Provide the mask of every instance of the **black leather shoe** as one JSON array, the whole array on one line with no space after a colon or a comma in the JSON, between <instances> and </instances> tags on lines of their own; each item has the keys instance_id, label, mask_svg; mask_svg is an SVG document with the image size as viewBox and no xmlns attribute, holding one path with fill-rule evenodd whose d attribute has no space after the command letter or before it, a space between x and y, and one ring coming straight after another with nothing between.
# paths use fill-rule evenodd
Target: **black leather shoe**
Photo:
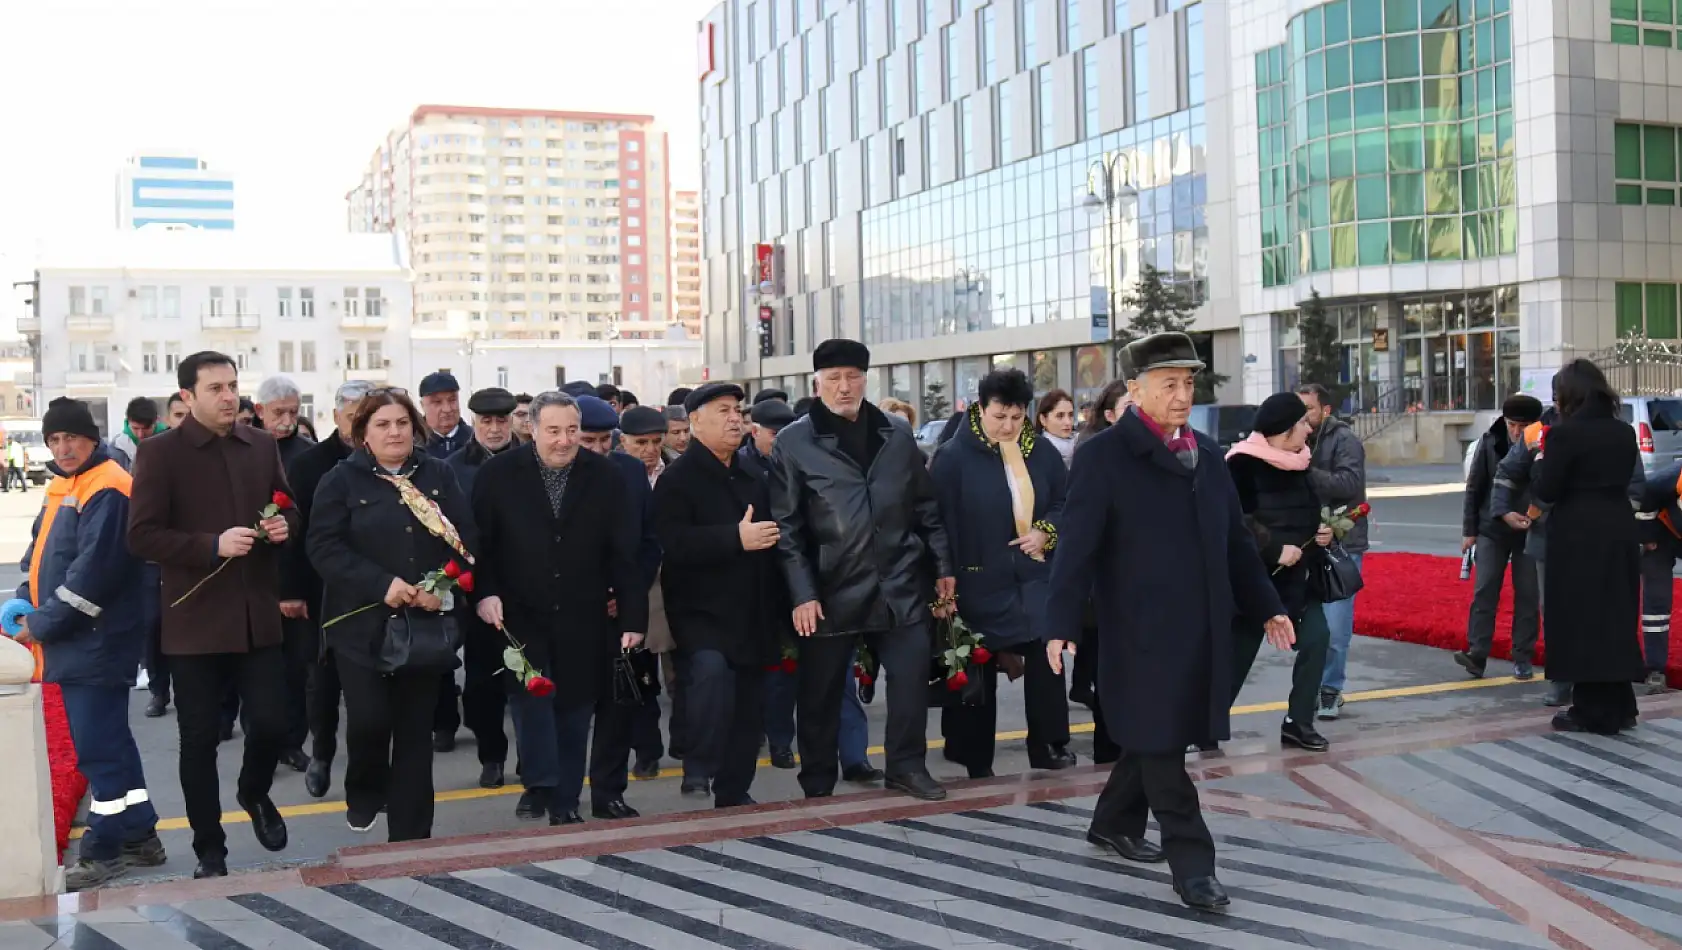
<instances>
[{"instance_id":1,"label":"black leather shoe","mask_svg":"<svg viewBox=\"0 0 1682 950\"><path fill-rule=\"evenodd\" d=\"M769 757L772 767L780 769L796 769L796 759L792 750L782 749L772 749Z\"/></svg>"},{"instance_id":2,"label":"black leather shoe","mask_svg":"<svg viewBox=\"0 0 1682 950\"><path fill-rule=\"evenodd\" d=\"M228 875L225 856L212 854L200 858L191 876L196 880L220 877L224 877Z\"/></svg>"},{"instance_id":3,"label":"black leather shoe","mask_svg":"<svg viewBox=\"0 0 1682 950\"><path fill-rule=\"evenodd\" d=\"M935 801L944 800L947 796L947 791L926 772L916 772L885 776L884 787L890 790L895 790L924 801Z\"/></svg>"},{"instance_id":4,"label":"black leather shoe","mask_svg":"<svg viewBox=\"0 0 1682 950\"><path fill-rule=\"evenodd\" d=\"M577 824L584 823L584 820L576 810L572 810L558 815L551 815L549 818L549 826L555 826Z\"/></svg>"},{"instance_id":5,"label":"black leather shoe","mask_svg":"<svg viewBox=\"0 0 1682 950\"><path fill-rule=\"evenodd\" d=\"M1583 725L1568 711L1562 711L1557 713L1552 717L1551 726L1556 731L1582 733L1587 731Z\"/></svg>"},{"instance_id":6,"label":"black leather shoe","mask_svg":"<svg viewBox=\"0 0 1682 950\"><path fill-rule=\"evenodd\" d=\"M305 787L308 794L312 797L318 799L325 797L331 787L331 764L327 760L311 759L305 772Z\"/></svg>"},{"instance_id":7,"label":"black leather shoe","mask_svg":"<svg viewBox=\"0 0 1682 950\"><path fill-rule=\"evenodd\" d=\"M968 777L971 779L983 779L996 777L996 774L991 767L968 767Z\"/></svg>"},{"instance_id":8,"label":"black leather shoe","mask_svg":"<svg viewBox=\"0 0 1682 950\"><path fill-rule=\"evenodd\" d=\"M499 762L489 762L482 765L481 774L479 780L479 787L487 789L496 789L501 788L505 785L504 764Z\"/></svg>"},{"instance_id":9,"label":"black leather shoe","mask_svg":"<svg viewBox=\"0 0 1682 950\"><path fill-rule=\"evenodd\" d=\"M1030 768L1037 770L1061 770L1075 766L1078 760L1075 754L1068 750L1066 746L1055 746L1042 753L1030 753Z\"/></svg>"},{"instance_id":10,"label":"black leather shoe","mask_svg":"<svg viewBox=\"0 0 1682 950\"><path fill-rule=\"evenodd\" d=\"M848 767L843 770L842 778L849 783L860 784L872 784L882 781L885 776L883 771L866 762L861 764Z\"/></svg>"},{"instance_id":11,"label":"black leather shoe","mask_svg":"<svg viewBox=\"0 0 1682 950\"><path fill-rule=\"evenodd\" d=\"M456 747L456 738L454 732L439 731L433 733L433 748L435 753L442 754L452 752Z\"/></svg>"},{"instance_id":12,"label":"black leather shoe","mask_svg":"<svg viewBox=\"0 0 1682 950\"><path fill-rule=\"evenodd\" d=\"M1467 672L1471 679L1483 679L1486 671L1486 661L1474 657L1467 651L1459 651L1453 655L1454 661Z\"/></svg>"},{"instance_id":13,"label":"black leather shoe","mask_svg":"<svg viewBox=\"0 0 1682 950\"><path fill-rule=\"evenodd\" d=\"M733 807L743 807L755 805L758 802L747 795L743 795L737 800L733 802L715 801L715 809L719 809Z\"/></svg>"},{"instance_id":14,"label":"black leather shoe","mask_svg":"<svg viewBox=\"0 0 1682 950\"><path fill-rule=\"evenodd\" d=\"M284 764L290 766L295 772L306 772L311 763L311 758L299 749L292 749L283 753L280 761Z\"/></svg>"},{"instance_id":15,"label":"black leather shoe","mask_svg":"<svg viewBox=\"0 0 1682 950\"><path fill-rule=\"evenodd\" d=\"M515 812L516 818L521 821L536 821L541 819L547 814L546 793L544 789L528 788L520 795Z\"/></svg>"},{"instance_id":16,"label":"black leather shoe","mask_svg":"<svg viewBox=\"0 0 1682 950\"><path fill-rule=\"evenodd\" d=\"M659 777L660 767L660 760L656 758L639 758L634 763L629 773L632 777L642 780L651 780Z\"/></svg>"},{"instance_id":17,"label":"black leather shoe","mask_svg":"<svg viewBox=\"0 0 1682 950\"><path fill-rule=\"evenodd\" d=\"M681 784L680 793L686 795L711 795L710 781L705 779L691 779L685 778Z\"/></svg>"},{"instance_id":18,"label":"black leather shoe","mask_svg":"<svg viewBox=\"0 0 1682 950\"><path fill-rule=\"evenodd\" d=\"M1329 741L1316 731L1311 724L1287 720L1281 724L1281 741L1283 746L1294 746L1310 752L1323 752L1329 750Z\"/></svg>"},{"instance_id":19,"label":"black leather shoe","mask_svg":"<svg viewBox=\"0 0 1682 950\"><path fill-rule=\"evenodd\" d=\"M1154 864L1165 862L1165 855L1161 848L1143 837L1128 837L1089 829L1086 836L1089 843L1115 851L1123 859L1138 863Z\"/></svg>"},{"instance_id":20,"label":"black leather shoe","mask_svg":"<svg viewBox=\"0 0 1682 950\"><path fill-rule=\"evenodd\" d=\"M288 844L288 834L285 822L270 798L266 795L256 797L236 796L236 801L251 819L255 834L260 845L271 852L282 851Z\"/></svg>"},{"instance_id":21,"label":"black leather shoe","mask_svg":"<svg viewBox=\"0 0 1682 950\"><path fill-rule=\"evenodd\" d=\"M1174 886L1175 891L1187 906L1199 910L1213 912L1223 911L1230 905L1230 899L1224 888L1214 876L1208 876L1189 879L1183 882L1176 882Z\"/></svg>"},{"instance_id":22,"label":"black leather shoe","mask_svg":"<svg viewBox=\"0 0 1682 950\"><path fill-rule=\"evenodd\" d=\"M640 817L640 813L620 798L604 803L592 806L592 817L604 820L616 820L636 818Z\"/></svg>"},{"instance_id":23,"label":"black leather shoe","mask_svg":"<svg viewBox=\"0 0 1682 950\"><path fill-rule=\"evenodd\" d=\"M164 716L167 711L168 701L166 697L154 694L149 701L144 711L144 715L148 718L158 718Z\"/></svg>"}]
</instances>

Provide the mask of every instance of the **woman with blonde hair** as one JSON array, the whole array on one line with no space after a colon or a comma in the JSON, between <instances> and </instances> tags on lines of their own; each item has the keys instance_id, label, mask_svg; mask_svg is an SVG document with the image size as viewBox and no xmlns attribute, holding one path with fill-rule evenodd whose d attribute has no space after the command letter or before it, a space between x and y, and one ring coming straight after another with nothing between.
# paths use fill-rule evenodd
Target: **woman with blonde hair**
<instances>
[{"instance_id":1,"label":"woman with blonde hair","mask_svg":"<svg viewBox=\"0 0 1682 950\"><path fill-rule=\"evenodd\" d=\"M879 404L879 408L886 414L896 414L905 419L909 422L914 431L917 425L917 414L915 408L907 402L894 397L886 397Z\"/></svg>"}]
</instances>

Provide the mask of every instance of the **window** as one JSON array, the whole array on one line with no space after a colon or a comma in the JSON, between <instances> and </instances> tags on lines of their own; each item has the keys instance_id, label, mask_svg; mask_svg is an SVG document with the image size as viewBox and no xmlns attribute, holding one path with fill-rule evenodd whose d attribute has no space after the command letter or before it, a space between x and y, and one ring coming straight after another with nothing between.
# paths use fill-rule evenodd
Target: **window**
<instances>
[{"instance_id":1,"label":"window","mask_svg":"<svg viewBox=\"0 0 1682 950\"><path fill-rule=\"evenodd\" d=\"M142 364L141 369L144 374L155 374L160 372L159 347L156 342L147 342L142 344Z\"/></svg>"},{"instance_id":2,"label":"window","mask_svg":"<svg viewBox=\"0 0 1682 950\"><path fill-rule=\"evenodd\" d=\"M155 319L158 315L158 288L154 286L143 286L138 289L139 312L142 319Z\"/></svg>"},{"instance_id":3,"label":"window","mask_svg":"<svg viewBox=\"0 0 1682 950\"><path fill-rule=\"evenodd\" d=\"M95 315L102 315L110 312L108 294L108 288L104 286L93 286L91 290L91 313Z\"/></svg>"},{"instance_id":4,"label":"window","mask_svg":"<svg viewBox=\"0 0 1682 950\"><path fill-rule=\"evenodd\" d=\"M881 82L883 98L883 123L892 123L899 120L899 98L901 91L901 79L896 65L897 59L891 56L881 60Z\"/></svg>"},{"instance_id":5,"label":"window","mask_svg":"<svg viewBox=\"0 0 1682 950\"><path fill-rule=\"evenodd\" d=\"M81 286L70 286L68 290L68 297L69 315L81 315L87 312L87 295L86 288Z\"/></svg>"},{"instance_id":6,"label":"window","mask_svg":"<svg viewBox=\"0 0 1682 950\"><path fill-rule=\"evenodd\" d=\"M299 288L299 316L306 319L314 319L315 313L314 288Z\"/></svg>"},{"instance_id":7,"label":"window","mask_svg":"<svg viewBox=\"0 0 1682 950\"><path fill-rule=\"evenodd\" d=\"M1037 0L1018 0L1018 13L1017 22L1020 41L1018 71L1025 71L1039 64L1037 44L1038 21L1037 10Z\"/></svg>"},{"instance_id":8,"label":"window","mask_svg":"<svg viewBox=\"0 0 1682 950\"><path fill-rule=\"evenodd\" d=\"M1133 30L1131 53L1131 61L1134 92L1132 124L1138 124L1153 117L1150 106L1148 33L1146 27L1138 27Z\"/></svg>"},{"instance_id":9,"label":"window","mask_svg":"<svg viewBox=\"0 0 1682 950\"><path fill-rule=\"evenodd\" d=\"M286 287L277 288L277 316L284 318L289 318L293 316L293 299L292 288Z\"/></svg>"},{"instance_id":10,"label":"window","mask_svg":"<svg viewBox=\"0 0 1682 950\"><path fill-rule=\"evenodd\" d=\"M282 373L289 373L296 372L296 345L291 341L280 341L279 346L279 360L278 371Z\"/></svg>"},{"instance_id":11,"label":"window","mask_svg":"<svg viewBox=\"0 0 1682 950\"><path fill-rule=\"evenodd\" d=\"M1673 0L1611 0L1611 42L1622 45L1644 45L1670 48L1676 45L1673 29L1678 11Z\"/></svg>"},{"instance_id":12,"label":"window","mask_svg":"<svg viewBox=\"0 0 1682 950\"><path fill-rule=\"evenodd\" d=\"M1677 144L1677 128L1669 126L1616 123L1614 140L1615 196L1617 204L1638 205L1642 204L1676 206L1678 193L1679 167Z\"/></svg>"},{"instance_id":13,"label":"window","mask_svg":"<svg viewBox=\"0 0 1682 950\"><path fill-rule=\"evenodd\" d=\"M997 86L997 103L995 125L997 132L999 147L997 165L1009 164L1016 157L1014 145L1012 96L1010 83Z\"/></svg>"},{"instance_id":14,"label":"window","mask_svg":"<svg viewBox=\"0 0 1682 950\"><path fill-rule=\"evenodd\" d=\"M163 346L164 356L164 371L171 374L175 373L183 357L182 350L182 344L178 341L166 341Z\"/></svg>"},{"instance_id":15,"label":"window","mask_svg":"<svg viewBox=\"0 0 1682 950\"><path fill-rule=\"evenodd\" d=\"M1050 64L1039 67L1038 87L1039 91L1036 107L1039 123L1040 152L1044 154L1053 151L1056 147L1055 112L1055 78Z\"/></svg>"},{"instance_id":16,"label":"window","mask_svg":"<svg viewBox=\"0 0 1682 950\"><path fill-rule=\"evenodd\" d=\"M306 340L299 343L299 372L312 373L317 371L316 345L315 341Z\"/></svg>"},{"instance_id":17,"label":"window","mask_svg":"<svg viewBox=\"0 0 1682 950\"><path fill-rule=\"evenodd\" d=\"M379 288L364 288L364 314L369 317L381 317L383 301L381 297Z\"/></svg>"},{"instance_id":18,"label":"window","mask_svg":"<svg viewBox=\"0 0 1682 950\"><path fill-rule=\"evenodd\" d=\"M353 287L346 287L343 291L343 298L344 316L354 318L360 316L360 303L358 289Z\"/></svg>"},{"instance_id":19,"label":"window","mask_svg":"<svg viewBox=\"0 0 1682 950\"><path fill-rule=\"evenodd\" d=\"M912 45L911 64L908 77L910 86L909 101L912 105L912 114L919 114L927 111L935 104L924 100L924 96L933 91L924 83L925 55L926 42L919 41Z\"/></svg>"},{"instance_id":20,"label":"window","mask_svg":"<svg viewBox=\"0 0 1682 950\"><path fill-rule=\"evenodd\" d=\"M161 297L161 311L164 318L177 318L181 317L180 298L180 288L175 286L163 286Z\"/></svg>"},{"instance_id":21,"label":"window","mask_svg":"<svg viewBox=\"0 0 1682 950\"><path fill-rule=\"evenodd\" d=\"M1081 9L1084 0L1064 0L1063 13L1064 41L1064 52L1069 52L1082 48L1082 38Z\"/></svg>"},{"instance_id":22,"label":"window","mask_svg":"<svg viewBox=\"0 0 1682 950\"><path fill-rule=\"evenodd\" d=\"M928 164L924 182L931 183L941 178L940 172L941 154L942 148L940 123L937 116L931 115L926 118L925 133L925 152Z\"/></svg>"},{"instance_id":23,"label":"window","mask_svg":"<svg viewBox=\"0 0 1682 950\"><path fill-rule=\"evenodd\" d=\"M360 345L355 341L346 341L344 353L344 369L353 371L362 369Z\"/></svg>"},{"instance_id":24,"label":"window","mask_svg":"<svg viewBox=\"0 0 1682 950\"><path fill-rule=\"evenodd\" d=\"M224 288L220 287L209 287L208 316L219 317L224 313L225 305Z\"/></svg>"},{"instance_id":25,"label":"window","mask_svg":"<svg viewBox=\"0 0 1682 950\"><path fill-rule=\"evenodd\" d=\"M958 42L958 33L955 26L948 26L943 29L945 65L945 79L943 97L945 101L950 101L962 90L960 68L961 57Z\"/></svg>"},{"instance_id":26,"label":"window","mask_svg":"<svg viewBox=\"0 0 1682 950\"><path fill-rule=\"evenodd\" d=\"M247 288L243 287L234 287L234 313L241 316L255 313L248 303Z\"/></svg>"},{"instance_id":27,"label":"window","mask_svg":"<svg viewBox=\"0 0 1682 950\"><path fill-rule=\"evenodd\" d=\"M1206 57L1203 4L1199 3L1188 8L1186 12L1186 36L1187 102L1189 106L1202 105L1205 100L1205 61Z\"/></svg>"},{"instance_id":28,"label":"window","mask_svg":"<svg viewBox=\"0 0 1682 950\"><path fill-rule=\"evenodd\" d=\"M979 65L980 75L980 85L984 87L992 85L997 81L997 33L996 14L993 5L989 4L980 10L978 31L980 47Z\"/></svg>"},{"instance_id":29,"label":"window","mask_svg":"<svg viewBox=\"0 0 1682 950\"><path fill-rule=\"evenodd\" d=\"M959 160L955 177L960 178L970 173L975 167L973 131L973 97L965 97L959 102L957 112Z\"/></svg>"},{"instance_id":30,"label":"window","mask_svg":"<svg viewBox=\"0 0 1682 950\"><path fill-rule=\"evenodd\" d=\"M1083 87L1081 102L1083 117L1080 135L1085 138L1095 138L1102 132L1100 78L1101 74L1096 47L1089 47L1082 51L1081 62L1081 70Z\"/></svg>"}]
</instances>

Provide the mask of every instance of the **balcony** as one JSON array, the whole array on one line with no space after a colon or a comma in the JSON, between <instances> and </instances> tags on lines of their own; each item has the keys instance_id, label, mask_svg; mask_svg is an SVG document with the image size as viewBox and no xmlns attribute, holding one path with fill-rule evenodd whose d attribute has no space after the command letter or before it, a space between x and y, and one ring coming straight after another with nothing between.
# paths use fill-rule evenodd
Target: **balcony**
<instances>
[{"instance_id":1,"label":"balcony","mask_svg":"<svg viewBox=\"0 0 1682 950\"><path fill-rule=\"evenodd\" d=\"M20 334L26 335L33 334L39 334L41 330L41 321L39 317L33 316L21 316L16 319L16 331Z\"/></svg>"},{"instance_id":2,"label":"balcony","mask_svg":"<svg viewBox=\"0 0 1682 950\"><path fill-rule=\"evenodd\" d=\"M389 368L383 367L375 368L348 369L344 371L344 377L346 381L358 380L376 384L385 384L389 382L390 373Z\"/></svg>"},{"instance_id":3,"label":"balcony","mask_svg":"<svg viewBox=\"0 0 1682 950\"><path fill-rule=\"evenodd\" d=\"M66 374L66 388L71 394L86 393L107 393L115 387L115 370L95 370L93 371L71 371Z\"/></svg>"},{"instance_id":4,"label":"balcony","mask_svg":"<svg viewBox=\"0 0 1682 950\"><path fill-rule=\"evenodd\" d=\"M345 314L340 317L339 324L342 330L371 331L384 331L390 324L390 319L383 308L379 314Z\"/></svg>"},{"instance_id":5,"label":"balcony","mask_svg":"<svg viewBox=\"0 0 1682 950\"><path fill-rule=\"evenodd\" d=\"M231 313L219 310L207 309L201 312L201 328L205 330L244 331L254 331L260 329L261 321L257 313L248 311Z\"/></svg>"},{"instance_id":6,"label":"balcony","mask_svg":"<svg viewBox=\"0 0 1682 950\"><path fill-rule=\"evenodd\" d=\"M87 314L71 313L65 319L66 329L72 333L87 333L108 334L114 330L114 315L109 313Z\"/></svg>"}]
</instances>

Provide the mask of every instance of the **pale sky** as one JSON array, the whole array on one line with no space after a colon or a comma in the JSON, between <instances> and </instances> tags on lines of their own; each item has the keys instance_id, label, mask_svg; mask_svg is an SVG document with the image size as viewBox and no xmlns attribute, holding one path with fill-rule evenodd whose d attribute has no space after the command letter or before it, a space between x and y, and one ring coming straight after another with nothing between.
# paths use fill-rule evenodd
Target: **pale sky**
<instances>
[{"instance_id":1,"label":"pale sky","mask_svg":"<svg viewBox=\"0 0 1682 950\"><path fill-rule=\"evenodd\" d=\"M144 149L186 149L237 175L236 210L240 230L344 230L346 193L354 186L383 137L421 103L653 114L670 131L674 186L694 188L699 176L695 26L717 0L25 0L0 1L0 279L28 280L40 239L115 227L115 174L126 157ZM16 296L0 285L0 332L10 331Z\"/></svg>"}]
</instances>

